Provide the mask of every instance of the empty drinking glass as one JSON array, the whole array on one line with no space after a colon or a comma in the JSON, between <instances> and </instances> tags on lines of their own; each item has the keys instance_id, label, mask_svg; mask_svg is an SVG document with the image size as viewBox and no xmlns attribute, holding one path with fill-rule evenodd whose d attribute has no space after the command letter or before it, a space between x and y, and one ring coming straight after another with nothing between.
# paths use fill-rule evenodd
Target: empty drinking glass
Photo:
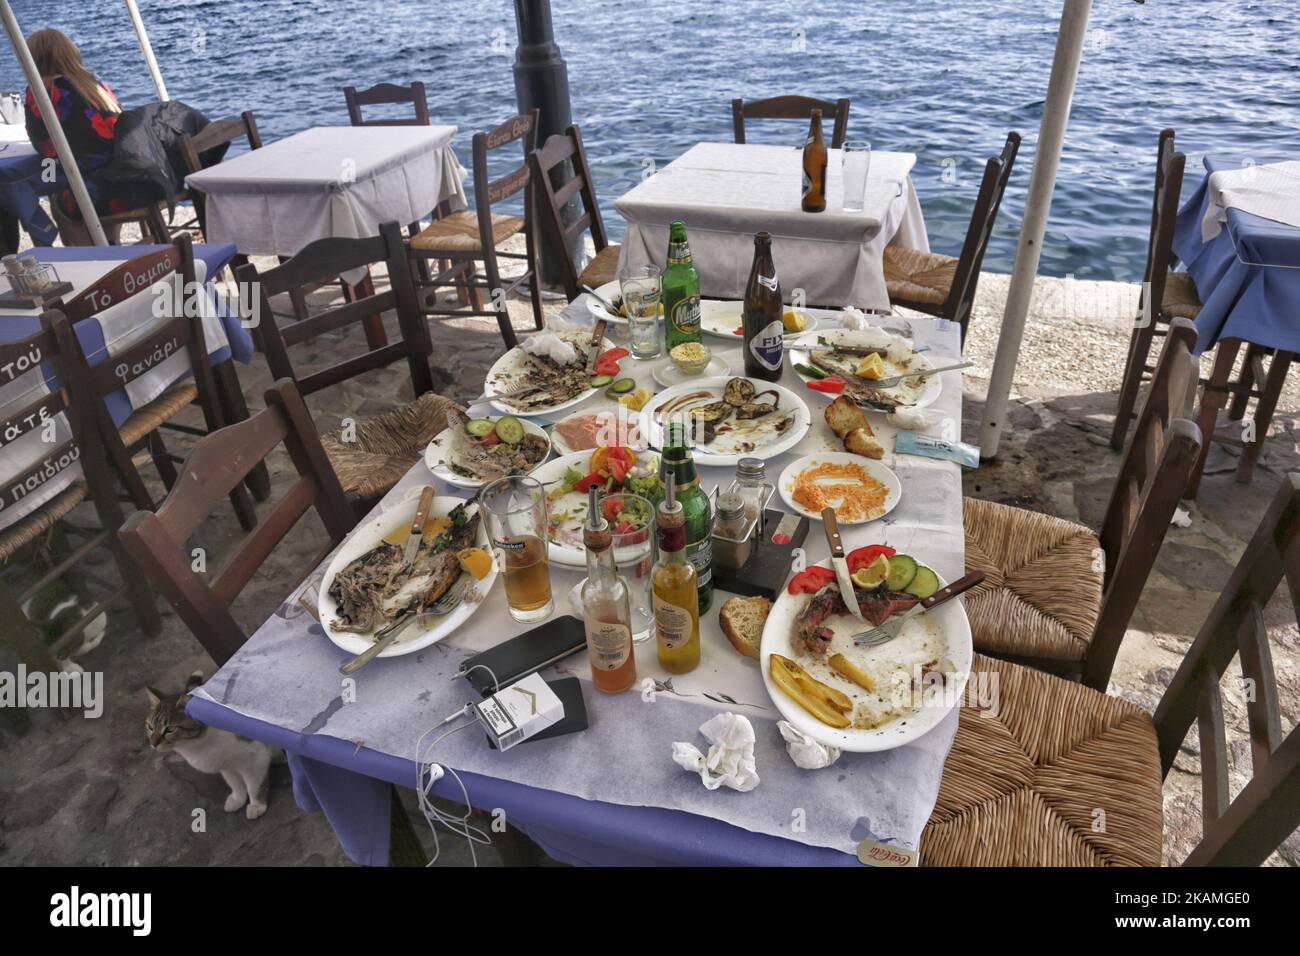
<instances>
[{"instance_id":1,"label":"empty drinking glass","mask_svg":"<svg viewBox=\"0 0 1300 956\"><path fill-rule=\"evenodd\" d=\"M620 289L627 318L631 354L638 359L656 358L661 352L660 322L662 290L662 274L655 265L625 268L619 275Z\"/></svg>"},{"instance_id":2,"label":"empty drinking glass","mask_svg":"<svg viewBox=\"0 0 1300 956\"><path fill-rule=\"evenodd\" d=\"M871 147L869 142L861 141L846 141L841 150L842 172L842 207L844 211L859 212L864 211L866 187L870 163Z\"/></svg>"}]
</instances>

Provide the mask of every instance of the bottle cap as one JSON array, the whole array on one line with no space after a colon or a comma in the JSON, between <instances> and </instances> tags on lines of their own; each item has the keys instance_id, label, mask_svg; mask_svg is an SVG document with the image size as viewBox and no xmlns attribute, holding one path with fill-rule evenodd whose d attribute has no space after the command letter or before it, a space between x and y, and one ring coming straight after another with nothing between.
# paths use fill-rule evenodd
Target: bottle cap
<instances>
[{"instance_id":1,"label":"bottle cap","mask_svg":"<svg viewBox=\"0 0 1300 956\"><path fill-rule=\"evenodd\" d=\"M598 551L609 547L612 539L610 534L609 525L604 516L600 501L599 487L593 485L589 490L588 510L587 519L584 525L583 539L585 547L589 550Z\"/></svg>"}]
</instances>

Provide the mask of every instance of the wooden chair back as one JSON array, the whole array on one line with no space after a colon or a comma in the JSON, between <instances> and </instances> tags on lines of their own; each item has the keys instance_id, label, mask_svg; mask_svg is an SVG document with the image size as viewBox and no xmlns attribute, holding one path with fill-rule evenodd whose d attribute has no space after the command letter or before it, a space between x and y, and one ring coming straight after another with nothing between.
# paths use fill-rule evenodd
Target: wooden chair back
<instances>
[{"instance_id":1,"label":"wooden chair back","mask_svg":"<svg viewBox=\"0 0 1300 956\"><path fill-rule=\"evenodd\" d=\"M531 196L528 157L535 148L540 111L534 110L513 117L493 130L476 133L472 140L472 159L476 207L483 236L485 252L495 244L491 242L490 218L491 207L508 199L521 191L525 191L525 210L531 203ZM517 141L522 141L523 152L520 164L494 179L489 179L489 155Z\"/></svg>"},{"instance_id":2,"label":"wooden chair back","mask_svg":"<svg viewBox=\"0 0 1300 956\"><path fill-rule=\"evenodd\" d=\"M359 90L353 86L347 86L343 89L351 126L384 126L429 125L430 121L424 83L416 81L407 86L383 82L364 90ZM362 107L373 105L400 105L409 103L414 107L414 119L393 118L363 119Z\"/></svg>"},{"instance_id":3,"label":"wooden chair back","mask_svg":"<svg viewBox=\"0 0 1300 956\"><path fill-rule=\"evenodd\" d=\"M155 512L137 511L126 519L119 534L130 556L167 600L218 665L224 664L247 639L229 611L231 606L275 548L307 512L314 509L325 526L330 541L308 567L313 568L348 534L356 520L320 443L316 428L293 382L280 379L265 394L267 408L248 419L208 435L197 443L181 468L180 480ZM214 572L210 583L196 571L187 543L197 528L207 520L218 503L244 480L250 471L283 443L299 476L222 568Z\"/></svg>"},{"instance_id":4,"label":"wooden chair back","mask_svg":"<svg viewBox=\"0 0 1300 956\"><path fill-rule=\"evenodd\" d=\"M1172 131L1166 130L1170 134L1169 139L1161 138L1161 154L1154 197L1153 221L1142 291L1142 315L1139 320L1146 327L1154 326L1156 319L1160 314L1172 256L1172 246L1185 167L1185 155L1174 150Z\"/></svg>"},{"instance_id":5,"label":"wooden chair back","mask_svg":"<svg viewBox=\"0 0 1300 956\"><path fill-rule=\"evenodd\" d=\"M834 101L824 100L794 95L747 101L737 98L732 100L732 110L734 141L738 144L745 144L745 119L796 119L809 120L812 110L820 108L824 120L834 119L830 148L837 149L842 147L846 136L850 102L849 98L840 98Z\"/></svg>"},{"instance_id":6,"label":"wooden chair back","mask_svg":"<svg viewBox=\"0 0 1300 956\"><path fill-rule=\"evenodd\" d=\"M434 390L429 362L432 346L426 322L421 315L406 248L397 222L382 222L379 235L360 239L329 237L311 243L282 265L260 274L253 263L245 263L235 270L242 295L258 295L258 326L268 363L275 378L293 379L300 394L307 395L403 359L407 360L416 396ZM288 353L291 347L316 336L352 325L362 324L392 308L397 313L400 337L397 341L371 345L367 339L366 350L311 374L298 374ZM341 274L377 263L386 263L391 287L382 292L358 293L349 301L282 327L271 310L270 299L279 294L304 294ZM240 302L241 315L251 315L252 302Z\"/></svg>"},{"instance_id":7,"label":"wooden chair back","mask_svg":"<svg viewBox=\"0 0 1300 956\"><path fill-rule=\"evenodd\" d=\"M1008 134L1002 153L988 159L947 300L942 313L960 326L962 343L964 343L982 264L1021 142L1021 136L1013 131Z\"/></svg>"},{"instance_id":8,"label":"wooden chair back","mask_svg":"<svg viewBox=\"0 0 1300 956\"><path fill-rule=\"evenodd\" d=\"M1123 458L1099 534L1104 572L1102 599L1098 620L1084 661L1082 682L1104 693L1122 639L1184 490L1200 448L1201 434L1195 423L1182 417L1190 382L1199 373L1194 351L1198 337L1194 324L1178 318L1171 325L1130 445Z\"/></svg>"},{"instance_id":9,"label":"wooden chair back","mask_svg":"<svg viewBox=\"0 0 1300 956\"><path fill-rule=\"evenodd\" d=\"M212 121L196 134L182 136L180 140L180 150L187 174L197 172L215 163L204 161L205 154L222 147L226 147L242 138L246 138L250 149L261 149L262 142L252 111L245 111L236 119L225 119ZM202 191L195 189L191 196L200 226L206 236L206 219L205 198Z\"/></svg>"},{"instance_id":10,"label":"wooden chair back","mask_svg":"<svg viewBox=\"0 0 1300 956\"><path fill-rule=\"evenodd\" d=\"M1202 789L1202 838L1183 865L1257 866L1300 825L1300 725L1282 737L1278 690L1263 609L1285 579L1295 614L1300 599L1300 473L1286 475L1268 510L1157 707L1154 717L1163 775L1167 776L1193 722L1199 736ZM1242 683L1236 696L1244 697L1250 736L1251 778L1235 798L1230 797L1228 755L1220 683L1232 660L1239 655Z\"/></svg>"},{"instance_id":11,"label":"wooden chair back","mask_svg":"<svg viewBox=\"0 0 1300 956\"><path fill-rule=\"evenodd\" d=\"M544 233L555 249L561 250L562 277L569 300L574 300L581 292L578 285L580 266L567 253L584 231L590 230L597 254L609 245L595 191L595 187L585 153L579 127L575 124L568 127L563 134L554 134L539 148L529 154L529 165L535 186L539 193L539 209ZM564 209L574 197L579 197L583 214L566 226L564 222ZM572 177L559 189L555 188L553 174L566 166L571 167Z\"/></svg>"}]
</instances>

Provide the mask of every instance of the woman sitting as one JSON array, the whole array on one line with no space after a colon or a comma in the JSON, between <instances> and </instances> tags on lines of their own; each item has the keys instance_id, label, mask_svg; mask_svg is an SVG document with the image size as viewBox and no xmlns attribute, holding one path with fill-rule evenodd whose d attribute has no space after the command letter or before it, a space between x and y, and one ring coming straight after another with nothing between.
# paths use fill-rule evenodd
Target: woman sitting
<instances>
[{"instance_id":1,"label":"woman sitting","mask_svg":"<svg viewBox=\"0 0 1300 956\"><path fill-rule=\"evenodd\" d=\"M96 210L102 215L125 212L147 204L153 197L138 185L110 181L105 173L113 157L117 121L122 109L111 89L86 68L76 45L64 33L48 27L32 34L26 41ZM65 245L89 245L92 241L71 189L66 187L50 198ZM43 157L57 158L56 150L30 87L25 96L26 127L31 143ZM111 231L110 240L115 242L120 226Z\"/></svg>"}]
</instances>

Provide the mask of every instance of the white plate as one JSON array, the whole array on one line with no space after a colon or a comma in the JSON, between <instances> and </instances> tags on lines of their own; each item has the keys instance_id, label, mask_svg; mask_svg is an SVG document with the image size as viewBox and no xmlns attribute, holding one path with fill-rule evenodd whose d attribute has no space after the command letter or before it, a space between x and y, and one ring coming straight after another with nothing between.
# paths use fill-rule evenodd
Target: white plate
<instances>
[{"instance_id":1,"label":"white plate","mask_svg":"<svg viewBox=\"0 0 1300 956\"><path fill-rule=\"evenodd\" d=\"M623 325L627 323L626 316L609 313L600 303L588 295L589 312L598 318L604 318L608 323ZM594 287L596 292L603 298L612 303L616 302L621 299L621 287L620 282L616 279L602 285Z\"/></svg>"},{"instance_id":2,"label":"white plate","mask_svg":"<svg viewBox=\"0 0 1300 956\"><path fill-rule=\"evenodd\" d=\"M776 686L769 676L770 657L774 653L793 659L810 672L813 677L838 689L856 700L872 696L833 672L827 664L811 663L808 654L795 652L792 634L796 617L812 596L803 594L791 595L783 588L769 613L760 644L760 665L766 689L783 717L798 729L822 744L853 752L884 751L912 743L939 724L961 700L971 670L973 653L970 624L959 598L949 602L908 622L899 638L881 647L848 651L877 678L877 687L886 686L891 673L911 674L913 665L935 653L941 662L941 670L948 674L941 694L937 688L921 696L922 704L917 711L870 730L836 729L821 722ZM846 614L827 620L837 636L831 653L845 650L845 636L867 628ZM928 637L932 650L922 649L921 644ZM828 568L829 559L818 564Z\"/></svg>"},{"instance_id":3,"label":"white plate","mask_svg":"<svg viewBox=\"0 0 1300 956\"><path fill-rule=\"evenodd\" d=\"M719 300L701 299L701 328L705 333L728 340L737 345L742 341L742 336L736 333L742 324L743 300ZM808 320L808 327L798 334L802 335L815 330L819 327L821 320L816 314L806 309L799 310Z\"/></svg>"},{"instance_id":4,"label":"white plate","mask_svg":"<svg viewBox=\"0 0 1300 956\"><path fill-rule=\"evenodd\" d=\"M585 410L574 413L555 423L551 430L551 447L557 455L569 455L584 451L591 452L594 448L583 449L575 448L568 444L559 430L559 426L573 419L591 416L599 416L613 421L617 419L621 406L614 408L604 408L596 410ZM646 443L641 439L639 429L639 412L628 412L624 410L627 417L628 428L632 430L636 439L626 443L631 447L642 450L646 447Z\"/></svg>"},{"instance_id":5,"label":"white plate","mask_svg":"<svg viewBox=\"0 0 1300 956\"><path fill-rule=\"evenodd\" d=\"M405 499L383 512L375 513L357 527L332 560L321 582L319 594L318 612L323 629L331 641L349 654L358 655L373 645L372 636L335 630L331 625L337 613L337 604L328 594L335 575L352 561L379 545L385 537L413 522L421 489L412 489ZM453 632L472 616L489 593L499 574L494 562L488 575L471 586L481 598L472 601L468 592L460 606L446 616L428 619L427 625L412 625L377 656L384 658L410 654L436 643ZM451 496L436 496L431 506L429 516L445 516L465 501ZM490 551L484 521L481 517L475 544ZM469 505L471 515L478 505Z\"/></svg>"},{"instance_id":6,"label":"white plate","mask_svg":"<svg viewBox=\"0 0 1300 956\"><path fill-rule=\"evenodd\" d=\"M901 497L902 487L900 481L894 472L879 461L846 452L824 452L806 456L793 462L784 469L778 480L778 489L782 498L790 509L813 520L822 521L821 512L810 510L795 500L793 494L794 484L800 474L807 469L826 463L843 464L852 464L862 467L871 477L885 485L888 490L883 509L878 515L864 519L838 519L840 525L865 524L883 517L895 508Z\"/></svg>"},{"instance_id":7,"label":"white plate","mask_svg":"<svg viewBox=\"0 0 1300 956\"><path fill-rule=\"evenodd\" d=\"M907 363L906 367L920 371L934 367L926 356L915 351L906 339L876 328L861 330L833 329L811 336L804 332L795 337L787 351L792 369L805 383L811 379L795 368L795 364L810 364L810 353L818 348L817 338L824 338L832 342L885 349L888 357L887 361L896 368L887 367L889 375L897 374L903 368L897 363ZM923 408L933 404L940 395L942 387L940 374L924 379L919 393L912 402L900 396L903 406ZM807 389L830 402L841 393L828 393ZM902 385L886 392L897 394Z\"/></svg>"},{"instance_id":8,"label":"white plate","mask_svg":"<svg viewBox=\"0 0 1300 956\"><path fill-rule=\"evenodd\" d=\"M455 471L448 465L449 444L450 440L449 428L438 433L426 448L425 457L426 465L436 477L454 486L469 489L477 489L486 484L482 480L466 476ZM530 474L549 457L552 446L550 437L541 426L525 418L519 418L526 434L540 436L548 443L546 452L535 466L526 473ZM485 416L488 420L497 421L503 416Z\"/></svg>"},{"instance_id":9,"label":"white plate","mask_svg":"<svg viewBox=\"0 0 1300 956\"><path fill-rule=\"evenodd\" d=\"M703 379L730 375L730 367L724 360L714 355L705 369L693 375L689 375L683 372L675 365L670 357L659 362L652 370L652 376L657 383L666 387L671 387Z\"/></svg>"},{"instance_id":10,"label":"white plate","mask_svg":"<svg viewBox=\"0 0 1300 956\"><path fill-rule=\"evenodd\" d=\"M807 432L811 423L811 412L802 398L792 391L778 383L750 380L758 393L774 390L778 393L778 411L793 412L795 419L791 426L775 440L752 449L727 451L717 437L709 446L697 445L693 447L692 455L697 465L714 466L733 466L743 457L772 458L795 446ZM652 447L662 448L665 438L663 424L655 421L655 411L675 398L697 392L710 391L715 396L711 399L703 399L687 407L721 400L724 387L731 379L726 376L704 379L693 379L668 389L654 396L641 413L640 430ZM719 449L710 452L711 447Z\"/></svg>"},{"instance_id":11,"label":"white plate","mask_svg":"<svg viewBox=\"0 0 1300 956\"><path fill-rule=\"evenodd\" d=\"M589 472L592 451L588 450L553 459L534 472L532 477L545 486L563 479L567 471L571 467L585 474ZM550 561L563 566L586 569L586 550L580 543L569 545L549 541L548 528L548 557ZM581 505L584 514L588 496L576 491L557 498L554 504L560 504L560 510ZM643 464L655 463L657 468L658 455L648 451L638 454L638 462ZM616 549L616 563L623 564L628 556L619 554ZM548 519L554 502L548 497Z\"/></svg>"},{"instance_id":12,"label":"white plate","mask_svg":"<svg viewBox=\"0 0 1300 956\"><path fill-rule=\"evenodd\" d=\"M519 370L526 359L521 346L508 351L495 362L487 373L484 386L486 394L510 391L521 386L518 381L500 381L500 377L507 373ZM505 414L520 416L548 415L574 406L586 400L597 393L598 389L593 388L585 390L573 398L558 404L527 409L518 408L510 404L509 400L492 400L492 406ZM602 351L614 348L614 343L606 337L602 341Z\"/></svg>"}]
</instances>

